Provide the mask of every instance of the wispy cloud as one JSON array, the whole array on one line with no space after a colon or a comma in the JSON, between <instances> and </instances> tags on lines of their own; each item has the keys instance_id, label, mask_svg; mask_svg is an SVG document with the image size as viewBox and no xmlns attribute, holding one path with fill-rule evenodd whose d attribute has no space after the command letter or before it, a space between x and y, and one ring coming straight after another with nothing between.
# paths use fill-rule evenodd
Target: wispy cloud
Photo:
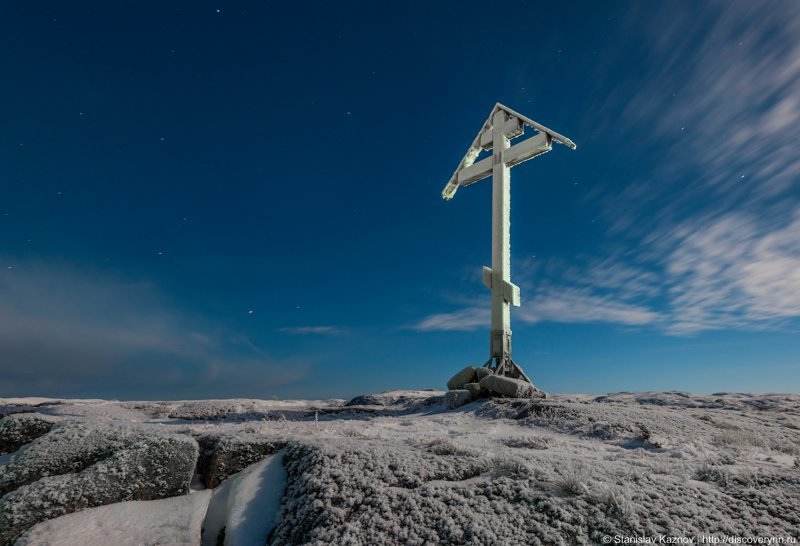
<instances>
[{"instance_id":1,"label":"wispy cloud","mask_svg":"<svg viewBox=\"0 0 800 546\"><path fill-rule=\"evenodd\" d=\"M542 291L518 313L518 318L527 323L548 322L575 323L611 323L632 326L638 326L656 323L661 320L660 314L646 307L647 306L626 303L612 296L594 294L585 289L569 288L559 288Z\"/></svg>"},{"instance_id":2,"label":"wispy cloud","mask_svg":"<svg viewBox=\"0 0 800 546\"><path fill-rule=\"evenodd\" d=\"M790 318L800 317L800 206L792 221L781 227L765 226L755 218L732 213L696 229L686 226L675 237L677 244L666 261L666 274L671 284L669 291L673 322L670 327L674 332L688 332L708 329L731 328L755 328L778 327Z\"/></svg>"},{"instance_id":3,"label":"wispy cloud","mask_svg":"<svg viewBox=\"0 0 800 546\"><path fill-rule=\"evenodd\" d=\"M474 305L451 312L435 314L426 317L410 328L421 331L469 331L484 327L489 324L490 316L490 311L487 300L486 305Z\"/></svg>"},{"instance_id":4,"label":"wispy cloud","mask_svg":"<svg viewBox=\"0 0 800 546\"><path fill-rule=\"evenodd\" d=\"M346 331L344 328L333 326L301 326L297 327L284 327L277 330L278 332L283 333L297 335L307 335L311 334L326 335L337 335L342 334Z\"/></svg>"},{"instance_id":5,"label":"wispy cloud","mask_svg":"<svg viewBox=\"0 0 800 546\"><path fill-rule=\"evenodd\" d=\"M523 288L523 306L515 314L515 319L530 324L541 322L579 323L603 323L656 328L673 335L685 335L707 330L729 329L755 330L796 328L791 321L800 317L800 205L788 223L735 212L713 218L691 218L677 226L647 253L664 259L637 264L621 256L568 265L558 258L536 266L520 264L517 280ZM489 298L471 300L452 312L430 315L412 326L419 330L473 330L486 328L489 322Z\"/></svg>"},{"instance_id":6,"label":"wispy cloud","mask_svg":"<svg viewBox=\"0 0 800 546\"><path fill-rule=\"evenodd\" d=\"M798 201L797 188L800 159L796 145L800 137L800 6L797 2L778 2L767 5L748 2L660 5L653 14L651 5L634 7L620 47L638 53L647 68L633 84L618 77L616 68L629 58L617 51L602 66L612 90L594 110L617 113L600 132L606 140L631 134L644 135L643 140L625 148L629 154L638 150L657 158L650 172L640 173L626 184L611 184L591 197L605 208L605 216L614 234L659 240L687 216L701 208L706 219L743 208L758 214L787 219Z\"/></svg>"},{"instance_id":7,"label":"wispy cloud","mask_svg":"<svg viewBox=\"0 0 800 546\"><path fill-rule=\"evenodd\" d=\"M176 397L217 397L255 394L254 384L266 392L300 379L307 373L307 366L300 362L277 362L244 336L216 329L167 302L151 284L131 282L96 271L81 269L67 263L15 262L4 259L13 268L0 270L0 352L4 361L0 371L0 395L44 394L58 396L70 395Z\"/></svg>"},{"instance_id":8,"label":"wispy cloud","mask_svg":"<svg viewBox=\"0 0 800 546\"><path fill-rule=\"evenodd\" d=\"M637 326L655 323L662 319L659 314L643 306L622 302L612 296L602 296L591 293L589 289L573 287L547 287L538 289L532 299L523 301L522 307L515 315L515 319L528 324L543 322L578 323L614 323L632 326ZM483 301L452 312L429 315L411 327L417 331L469 331L487 328L490 320L490 301L486 297Z\"/></svg>"}]
</instances>

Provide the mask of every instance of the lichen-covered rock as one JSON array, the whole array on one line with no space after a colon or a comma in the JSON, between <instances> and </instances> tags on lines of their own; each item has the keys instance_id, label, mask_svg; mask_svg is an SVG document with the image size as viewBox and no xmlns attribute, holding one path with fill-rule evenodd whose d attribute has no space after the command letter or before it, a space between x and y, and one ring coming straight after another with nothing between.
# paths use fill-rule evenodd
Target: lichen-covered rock
<instances>
[{"instance_id":1,"label":"lichen-covered rock","mask_svg":"<svg viewBox=\"0 0 800 546\"><path fill-rule=\"evenodd\" d=\"M487 390L481 387L479 383L475 382L476 383L468 383L464 385L464 389L470 392L472 399L477 399L488 394Z\"/></svg>"},{"instance_id":2,"label":"lichen-covered rock","mask_svg":"<svg viewBox=\"0 0 800 546\"><path fill-rule=\"evenodd\" d=\"M479 383L481 387L486 389L492 393L500 396L512 398L531 398L537 391L533 385L523 380L495 375L492 375L482 378Z\"/></svg>"},{"instance_id":3,"label":"lichen-covered rock","mask_svg":"<svg viewBox=\"0 0 800 546\"><path fill-rule=\"evenodd\" d=\"M6 493L0 500L0 544L10 544L23 532L38 522L89 507L130 500L154 500L188 493L198 454L198 444L189 436L157 432L137 427L72 422L54 427L53 431L34 441L28 448L0 470L0 480Z\"/></svg>"},{"instance_id":4,"label":"lichen-covered rock","mask_svg":"<svg viewBox=\"0 0 800 546\"><path fill-rule=\"evenodd\" d=\"M49 432L53 427L55 420L39 414L33 413L19 413L9 415L0 420L0 455L14 452L24 445Z\"/></svg>"},{"instance_id":5,"label":"lichen-covered rock","mask_svg":"<svg viewBox=\"0 0 800 546\"><path fill-rule=\"evenodd\" d=\"M444 399L445 406L450 409L454 409L469 403L472 399L472 397L469 390L463 389L456 390L450 390L445 394Z\"/></svg>"},{"instance_id":6,"label":"lichen-covered rock","mask_svg":"<svg viewBox=\"0 0 800 546\"><path fill-rule=\"evenodd\" d=\"M474 366L468 366L463 369L452 377L447 383L448 390L454 390L463 389L464 385L475 381L477 368Z\"/></svg>"},{"instance_id":7,"label":"lichen-covered rock","mask_svg":"<svg viewBox=\"0 0 800 546\"><path fill-rule=\"evenodd\" d=\"M248 466L286 447L286 442L250 433L233 436L224 436L208 435L198 438L200 452L197 469L202 478L204 485L208 488L214 488L231 475L241 471Z\"/></svg>"}]
</instances>

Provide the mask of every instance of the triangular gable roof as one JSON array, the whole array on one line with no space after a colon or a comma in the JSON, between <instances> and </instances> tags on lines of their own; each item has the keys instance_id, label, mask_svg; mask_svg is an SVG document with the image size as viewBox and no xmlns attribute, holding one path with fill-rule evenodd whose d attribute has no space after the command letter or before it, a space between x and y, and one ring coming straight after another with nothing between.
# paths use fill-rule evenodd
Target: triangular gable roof
<instances>
[{"instance_id":1,"label":"triangular gable roof","mask_svg":"<svg viewBox=\"0 0 800 546\"><path fill-rule=\"evenodd\" d=\"M551 130L525 116L497 102L486 120L442 192L442 197L446 200L452 199L459 186L457 178L459 171L472 165L479 155L482 149L480 145L480 139L482 134L492 126L492 120L494 115L498 110L502 110L510 115L519 119L523 124L532 128L542 133L548 134L551 139L574 150L577 146L570 139Z\"/></svg>"}]
</instances>

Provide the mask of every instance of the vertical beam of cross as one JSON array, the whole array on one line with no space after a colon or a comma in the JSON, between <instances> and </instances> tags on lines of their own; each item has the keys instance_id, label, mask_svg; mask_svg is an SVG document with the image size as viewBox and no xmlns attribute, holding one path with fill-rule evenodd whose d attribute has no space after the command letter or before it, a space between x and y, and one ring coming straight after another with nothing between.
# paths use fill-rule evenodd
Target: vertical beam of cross
<instances>
[{"instance_id":1,"label":"vertical beam of cross","mask_svg":"<svg viewBox=\"0 0 800 546\"><path fill-rule=\"evenodd\" d=\"M505 362L510 358L511 347L510 304L504 294L504 286L510 282L510 170L505 161L505 152L510 146L510 141L503 132L507 115L502 109L493 114L492 127L493 164L492 170L492 303L490 341L491 357L499 367L503 367Z\"/></svg>"}]
</instances>

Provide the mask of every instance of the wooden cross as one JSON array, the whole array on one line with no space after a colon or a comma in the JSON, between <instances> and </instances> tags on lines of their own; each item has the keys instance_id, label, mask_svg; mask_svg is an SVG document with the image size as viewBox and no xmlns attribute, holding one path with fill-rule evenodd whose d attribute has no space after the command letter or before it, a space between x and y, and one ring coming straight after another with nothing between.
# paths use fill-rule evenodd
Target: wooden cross
<instances>
[{"instance_id":1,"label":"wooden cross","mask_svg":"<svg viewBox=\"0 0 800 546\"><path fill-rule=\"evenodd\" d=\"M520 289L510 281L510 168L551 150L553 140L574 150L577 146L569 139L547 128L501 104L497 103L442 192L442 197L446 200L452 199L459 187L469 185L492 176L492 268L483 267L483 282L492 291L492 306L490 340L490 357L485 366L492 368L494 373L531 381L525 373L511 358L511 344L510 305L520 306ZM522 135L526 126L538 131L535 135L510 147L510 140ZM491 151L491 155L476 162L482 150Z\"/></svg>"}]
</instances>

